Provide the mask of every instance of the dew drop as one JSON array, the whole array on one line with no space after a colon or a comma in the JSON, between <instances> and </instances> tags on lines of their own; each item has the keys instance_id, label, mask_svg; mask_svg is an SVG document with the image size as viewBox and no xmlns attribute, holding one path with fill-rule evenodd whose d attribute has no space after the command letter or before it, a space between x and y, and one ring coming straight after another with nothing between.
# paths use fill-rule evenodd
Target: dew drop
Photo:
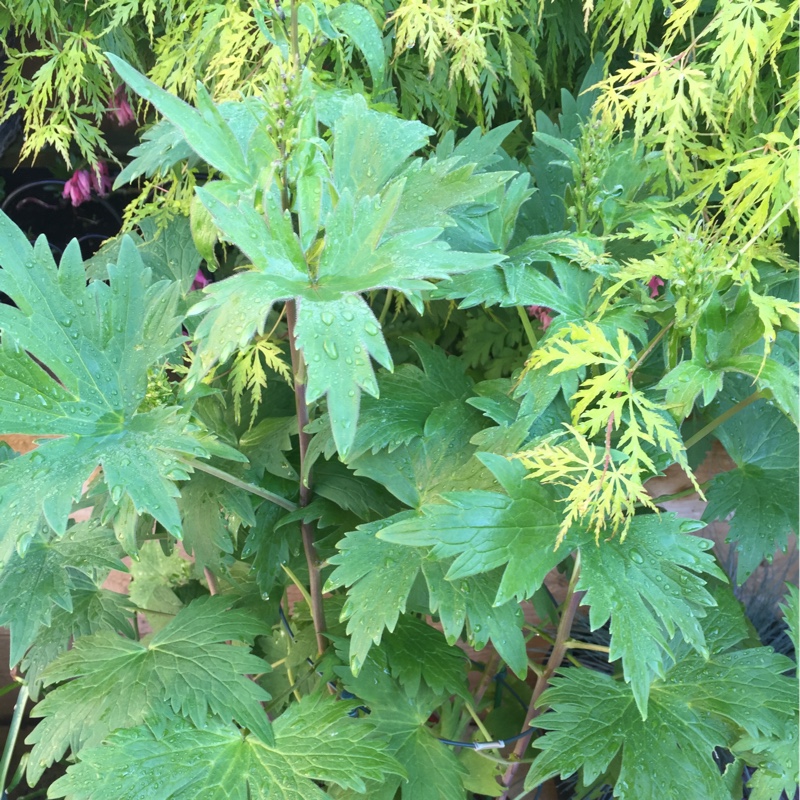
<instances>
[{"instance_id":1,"label":"dew drop","mask_svg":"<svg viewBox=\"0 0 800 800\"><path fill-rule=\"evenodd\" d=\"M323 348L327 355L332 359L337 359L339 355L337 346L334 341L328 340L323 343Z\"/></svg>"},{"instance_id":2,"label":"dew drop","mask_svg":"<svg viewBox=\"0 0 800 800\"><path fill-rule=\"evenodd\" d=\"M326 311L321 314L322 321L329 326L333 324L334 320L334 315L330 312Z\"/></svg>"},{"instance_id":3,"label":"dew drop","mask_svg":"<svg viewBox=\"0 0 800 800\"><path fill-rule=\"evenodd\" d=\"M644 559L642 555L635 549L631 549L630 554L631 560L638 564L644 563Z\"/></svg>"}]
</instances>

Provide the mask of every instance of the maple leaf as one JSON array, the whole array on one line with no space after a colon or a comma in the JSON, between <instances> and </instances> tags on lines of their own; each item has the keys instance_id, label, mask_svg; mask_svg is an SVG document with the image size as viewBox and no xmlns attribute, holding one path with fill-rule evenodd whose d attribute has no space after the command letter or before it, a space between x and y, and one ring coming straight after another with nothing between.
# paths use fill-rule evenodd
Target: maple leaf
<instances>
[{"instance_id":1,"label":"maple leaf","mask_svg":"<svg viewBox=\"0 0 800 800\"><path fill-rule=\"evenodd\" d=\"M36 637L41 628L50 626L53 612L57 607L72 613L72 594L78 570L91 574L94 569L104 570L104 575L111 569L125 569L120 559L121 551L112 531L94 522L74 524L62 538L48 540L41 538L34 539L23 557L14 551L0 573L0 623L10 630L10 648L9 663L12 667L20 660Z\"/></svg>"},{"instance_id":2,"label":"maple leaf","mask_svg":"<svg viewBox=\"0 0 800 800\"><path fill-rule=\"evenodd\" d=\"M110 731L181 713L199 726L215 716L229 722L233 717L266 742L272 742L272 730L259 701L269 699L269 695L245 675L266 672L270 666L243 647L224 643L233 640L252 642L255 636L266 632L266 626L244 611L228 610L231 601L223 597L198 598L180 612L146 644L122 638L108 631L79 638L72 649L58 658L41 675L45 685L67 681L49 692L33 713L43 719L27 739L34 746L28 775L35 782L46 767L62 757L68 747L74 752L99 744Z\"/></svg>"},{"instance_id":3,"label":"maple leaf","mask_svg":"<svg viewBox=\"0 0 800 800\"><path fill-rule=\"evenodd\" d=\"M611 767L613 759L619 758L619 767L613 767L614 795L624 800L658 796L673 797L699 796L713 800L730 800L730 792L713 757L714 749L733 745L744 730L749 736L780 735L797 701L796 683L780 674L794 667L793 661L766 648L713 653L708 660L688 652L652 685L646 721L639 713L631 687L613 680L610 676L586 669L564 669L537 703L554 711L539 717L536 723L548 732L534 742L542 752L536 757L525 783L528 789L559 773L565 777L580 769L585 783L589 784Z\"/></svg>"},{"instance_id":4,"label":"maple leaf","mask_svg":"<svg viewBox=\"0 0 800 800\"><path fill-rule=\"evenodd\" d=\"M385 750L385 743L371 735L375 727L371 721L350 718L354 704L329 698L307 696L274 722L274 745L216 721L198 729L183 721L172 721L161 735L144 726L113 732L102 747L86 748L81 754L81 760L51 787L51 796L82 800L101 796L129 800L146 797L150 800L192 800L200 796L212 800L325 800L330 796L317 785L322 781L364 792L366 781L382 782L389 775L404 775L404 770Z\"/></svg>"},{"instance_id":5,"label":"maple leaf","mask_svg":"<svg viewBox=\"0 0 800 800\"><path fill-rule=\"evenodd\" d=\"M40 443L36 450L0 465L4 490L0 505L0 560L5 562L15 544L22 550L38 530L52 531L63 536L72 504L98 465L115 501L127 494L138 512L147 512L176 536L181 535L174 480L188 478L188 468L180 461L183 454L207 458L211 442L194 436L185 413L176 408L161 407L142 412L137 410L146 393L148 369L179 345L178 284L166 282L153 283L131 239L121 241L118 263L108 265L109 285L97 280L87 286L77 241L67 246L58 268L43 236L32 248L23 233L4 215L0 215L0 288L15 304L0 306L0 379L0 428L2 432L60 437Z\"/></svg>"}]
</instances>

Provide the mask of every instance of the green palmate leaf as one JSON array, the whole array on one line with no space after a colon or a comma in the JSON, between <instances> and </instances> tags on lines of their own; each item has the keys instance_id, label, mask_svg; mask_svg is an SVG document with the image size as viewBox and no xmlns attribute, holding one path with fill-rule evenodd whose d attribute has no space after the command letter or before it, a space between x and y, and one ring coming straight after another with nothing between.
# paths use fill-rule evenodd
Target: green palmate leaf
<instances>
[{"instance_id":1,"label":"green palmate leaf","mask_svg":"<svg viewBox=\"0 0 800 800\"><path fill-rule=\"evenodd\" d=\"M329 796L317 784L324 781L363 792L367 781L382 781L389 775L403 775L402 767L385 750L385 743L370 736L375 726L371 721L349 718L352 704L330 698L307 697L276 720L274 745L253 736L242 736L240 730L214 722L199 730L181 721L170 722L162 736L143 726L111 734L106 745L82 751L81 761L51 787L51 796L82 800L100 796L131 800L188 800L199 797L215 800L323 800Z\"/></svg>"},{"instance_id":2,"label":"green palmate leaf","mask_svg":"<svg viewBox=\"0 0 800 800\"><path fill-rule=\"evenodd\" d=\"M380 530L379 538L395 544L432 547L431 554L438 558L455 557L446 577L452 581L506 566L495 602L500 606L512 599L522 600L531 596L541 585L546 575L569 554L569 548L555 549L561 517L557 502L549 490L534 481L524 481L526 471L519 462L510 462L500 456L483 454L479 458L492 472L506 491L507 495L478 491L442 494L446 504L438 503L422 506L419 515L397 522Z\"/></svg>"},{"instance_id":3,"label":"green palmate leaf","mask_svg":"<svg viewBox=\"0 0 800 800\"><path fill-rule=\"evenodd\" d=\"M781 608L783 611L788 627L788 632L795 649L795 656L796 660L800 658L798 645L800 628L800 592L796 586L789 584L787 587L787 595Z\"/></svg>"},{"instance_id":4,"label":"green palmate leaf","mask_svg":"<svg viewBox=\"0 0 800 800\"><path fill-rule=\"evenodd\" d=\"M464 363L420 340L411 344L422 364L422 370L412 364L403 364L393 373L380 373L378 377L379 400L369 397L363 398L359 419L359 425L348 460L352 463L358 456L368 451L374 454L384 449L390 453L424 434L427 421L436 408L454 400L463 399L472 386L472 380L464 374ZM328 434L327 418L323 418L308 430L319 431L313 446L325 453L326 458L332 458L335 452L335 445Z\"/></svg>"},{"instance_id":5,"label":"green palmate leaf","mask_svg":"<svg viewBox=\"0 0 800 800\"><path fill-rule=\"evenodd\" d=\"M743 730L750 736L780 735L796 707L797 695L795 682L779 674L793 666L793 662L764 648L712 654L708 661L689 653L651 687L648 718L643 721L630 687L598 672L580 669L567 670L540 699L539 705L552 708L554 713L541 716L536 722L548 732L534 743L543 752L537 757L526 780L526 787L532 787L554 775L567 776L580 769L587 785L607 770L621 751L619 766L613 768L611 782L615 784L615 796L625 800L655 797L702 797L711 800L730 800L731 794L713 757L715 748L732 746Z\"/></svg>"},{"instance_id":6,"label":"green palmate leaf","mask_svg":"<svg viewBox=\"0 0 800 800\"><path fill-rule=\"evenodd\" d=\"M798 745L798 719L786 720L784 728L777 737L755 736L744 736L731 748L734 754L757 768L747 785L750 790L749 800L779 800L783 797L791 797L796 794L800 778L800 761Z\"/></svg>"},{"instance_id":7,"label":"green palmate leaf","mask_svg":"<svg viewBox=\"0 0 800 800\"><path fill-rule=\"evenodd\" d=\"M399 681L410 697L418 696L421 681L437 695L443 697L457 694L469 698L466 682L466 657L462 651L448 645L441 632L416 617L404 616L393 632L384 635L382 645L393 676Z\"/></svg>"},{"instance_id":8,"label":"green palmate leaf","mask_svg":"<svg viewBox=\"0 0 800 800\"><path fill-rule=\"evenodd\" d=\"M348 295L337 301L317 302L306 300L298 301L296 333L298 346L302 349L309 366L307 401L312 402L327 394L327 405L334 438L337 443L352 441L359 410L361 391L365 391L374 397L378 397L378 388L370 360L370 356L389 370L394 365L382 336L378 322L368 305L359 295ZM343 363L347 369L340 369Z\"/></svg>"},{"instance_id":9,"label":"green palmate leaf","mask_svg":"<svg viewBox=\"0 0 800 800\"><path fill-rule=\"evenodd\" d=\"M347 633L351 636L350 656L352 670L358 673L372 645L380 643L384 629L393 632L401 614L405 614L410 593L421 573L429 594L428 610L439 616L448 643L455 644L468 622L468 638L477 649L481 649L491 640L503 658L518 675L524 676L527 670L527 659L524 640L520 628L522 621L519 605L513 601L494 607L500 576L494 573L451 581L446 578L450 562L436 561L427 554L427 549L391 544L376 538L375 533L387 525L385 520L360 526L358 530L348 534L338 545L341 553L328 560L337 567L328 579L326 590L348 585L348 597L342 610L342 619L348 619ZM398 522L411 518L411 512L402 512L387 521Z\"/></svg>"},{"instance_id":10,"label":"green palmate leaf","mask_svg":"<svg viewBox=\"0 0 800 800\"><path fill-rule=\"evenodd\" d=\"M143 76L124 61L111 53L105 53L119 74L141 97L150 102L179 129L186 143L210 165L236 179L247 183L250 177L244 154L230 126L205 94L204 109L196 110ZM258 121L253 120L253 129Z\"/></svg>"},{"instance_id":11,"label":"green palmate leaf","mask_svg":"<svg viewBox=\"0 0 800 800\"><path fill-rule=\"evenodd\" d=\"M200 265L201 256L194 244L189 219L185 217L177 217L164 227L160 227L151 219L143 219L139 225L141 237L134 233L127 234L136 244L145 267L150 269L155 280L171 280L179 283L182 295L189 292ZM125 236L118 236L104 242L98 252L85 263L87 276L92 279L107 280L107 264L117 262Z\"/></svg>"},{"instance_id":12,"label":"green palmate leaf","mask_svg":"<svg viewBox=\"0 0 800 800\"><path fill-rule=\"evenodd\" d=\"M223 237L238 246L252 262L253 269L208 288L208 298L193 308L192 313L208 312L196 331L200 346L190 374L190 384L263 330L267 315L274 303L296 299L298 344L303 351L308 373L309 395L312 400L327 395L335 440L340 453L347 454L355 435L361 391L374 395L377 391L370 355L389 369L392 363L377 321L358 293L389 287L407 294L419 306L421 290L432 287L431 280L486 267L502 260L502 256L454 251L439 238L444 226L454 224L447 211L473 201L503 185L512 173L478 173L458 155L435 164L436 176L441 179L435 192L420 192L431 180L426 161L410 161L411 154L426 143L431 129L368 109L361 95L346 99L332 128L332 161L330 168L336 198L323 221L325 234L319 254L308 261L288 214L271 194L265 197L263 209L255 210L251 196L236 185L220 180L197 192ZM227 170L216 149L244 152L221 127L226 121L206 108L200 113L174 98L168 100L138 76L131 85L148 91L148 98L180 128L195 151L236 181L243 180L239 162ZM200 126L191 138L186 131L197 121ZM130 68L120 73L130 80ZM216 142L212 155L208 141ZM201 146L198 135L208 138Z\"/></svg>"},{"instance_id":13,"label":"green palmate leaf","mask_svg":"<svg viewBox=\"0 0 800 800\"><path fill-rule=\"evenodd\" d=\"M78 638L102 631L120 632L132 640L137 636L131 621L131 602L127 596L100 588L92 579L82 573L71 571L71 611L56 607L52 612L49 627L41 627L27 652L19 663L34 700L38 699L42 672Z\"/></svg>"},{"instance_id":14,"label":"green palmate leaf","mask_svg":"<svg viewBox=\"0 0 800 800\"><path fill-rule=\"evenodd\" d=\"M255 636L267 632L264 624L243 611L229 611L230 600L221 597L196 599L146 644L103 632L80 638L71 651L59 657L42 675L45 685L68 681L55 689L36 707L35 714L44 718L27 740L34 745L28 776L37 780L44 768L62 757L68 747L75 753L82 748L99 744L110 731L180 714L200 726L213 716L229 721L234 718L266 742L272 741L272 730L259 701L269 699L269 695L245 675L267 671L270 667L243 647L224 643L229 640L252 642Z\"/></svg>"},{"instance_id":15,"label":"green palmate leaf","mask_svg":"<svg viewBox=\"0 0 800 800\"><path fill-rule=\"evenodd\" d=\"M779 411L762 399L740 411L716 430L716 434L736 464L736 469L715 476L707 493L709 503L704 513L703 520L727 519L733 512L728 539L737 542L738 563L737 580L742 583L765 558L770 558L778 548L785 548L790 531L798 531L798 433L796 427ZM711 409L719 413L734 400L751 393L749 382L741 378L735 395L721 403L712 405Z\"/></svg>"},{"instance_id":16,"label":"green palmate leaf","mask_svg":"<svg viewBox=\"0 0 800 800\"><path fill-rule=\"evenodd\" d=\"M671 514L635 516L624 542L617 538L595 545L589 544L581 548L582 569L578 588L586 591L585 602L589 605L591 629L596 629L611 620L610 660L622 659L624 675L643 718L648 716L648 697L654 676L663 676L670 652L669 641L679 629L686 642L703 654L708 652L700 620L715 602L699 574L707 574L726 579L708 551L714 543L687 533L702 526L696 523L679 519Z\"/></svg>"},{"instance_id":17,"label":"green palmate leaf","mask_svg":"<svg viewBox=\"0 0 800 800\"><path fill-rule=\"evenodd\" d=\"M332 24L352 41L361 52L369 68L372 79L373 91L378 92L383 86L386 68L386 56L384 51L382 35L377 25L365 7L353 3L345 2L330 11L329 18Z\"/></svg>"},{"instance_id":18,"label":"green palmate leaf","mask_svg":"<svg viewBox=\"0 0 800 800\"><path fill-rule=\"evenodd\" d=\"M723 381L723 376L721 372L691 361L684 361L668 373L660 382L656 388L666 390L666 405L675 418L680 421L686 418L691 412L698 396L702 394L704 406L710 404L718 392L722 389Z\"/></svg>"},{"instance_id":19,"label":"green palmate leaf","mask_svg":"<svg viewBox=\"0 0 800 800\"><path fill-rule=\"evenodd\" d=\"M141 413L137 410L146 393L148 369L178 345L177 284L152 283L134 244L128 238L121 243L118 263L108 267L110 284L97 281L87 286L77 243L69 245L58 268L43 237L33 249L22 232L4 216L0 217L0 288L17 306L0 305L0 328L4 332L0 352L0 431L62 437L43 443L33 452L3 464L1 482L5 488L0 505L0 560L5 560L17 541L20 547L43 526L63 535L73 502L98 464L116 502L126 493L138 511L147 511L171 532L179 536L180 524L174 479L187 477L187 468L180 463L181 454L207 456L207 448L191 433L187 416L176 409L160 408Z\"/></svg>"},{"instance_id":20,"label":"green palmate leaf","mask_svg":"<svg viewBox=\"0 0 800 800\"><path fill-rule=\"evenodd\" d=\"M474 455L476 448L470 444L471 438L484 426L485 421L477 410L460 400L446 402L434 410L426 420L422 435L390 452L382 451L374 454L366 452L348 463L357 473L380 483L406 505L419 507L426 501L434 502L444 492L460 489L486 489L494 487L496 482L491 474Z\"/></svg>"},{"instance_id":21,"label":"green palmate leaf","mask_svg":"<svg viewBox=\"0 0 800 800\"><path fill-rule=\"evenodd\" d=\"M465 771L450 749L437 740L426 724L437 704L438 696L424 689L413 699L408 697L404 689L390 676L386 660L380 653L368 659L356 677L346 667L337 670L346 688L370 709L369 721L376 725L376 732L387 738L386 750L405 768L405 780L389 779L380 800L394 797L399 784L402 800L463 800L465 793L463 782ZM377 795L369 790L369 797Z\"/></svg>"},{"instance_id":22,"label":"green palmate leaf","mask_svg":"<svg viewBox=\"0 0 800 800\"><path fill-rule=\"evenodd\" d=\"M192 564L175 549L167 556L158 541L151 540L143 543L136 560L131 563L130 572L133 579L129 587L129 595L131 603L144 613L151 628L157 632L172 621L172 619L185 606L172 589L188 581Z\"/></svg>"},{"instance_id":23,"label":"green palmate leaf","mask_svg":"<svg viewBox=\"0 0 800 800\"><path fill-rule=\"evenodd\" d=\"M243 491L208 475L195 475L182 489L179 505L181 510L185 550L193 557L200 572L205 566L218 571L226 557L231 555L235 549L226 517L234 508L247 515L243 522L251 526L255 521L248 497Z\"/></svg>"},{"instance_id":24,"label":"green palmate leaf","mask_svg":"<svg viewBox=\"0 0 800 800\"><path fill-rule=\"evenodd\" d=\"M57 608L72 612L73 576L79 580L76 570L90 573L94 570L126 569L120 560L121 551L112 531L95 523L79 523L70 528L63 538L49 541L41 538L34 539L23 557L14 552L0 573L0 624L10 629L10 666L15 665L22 657L41 629L50 625L53 611Z\"/></svg>"}]
</instances>

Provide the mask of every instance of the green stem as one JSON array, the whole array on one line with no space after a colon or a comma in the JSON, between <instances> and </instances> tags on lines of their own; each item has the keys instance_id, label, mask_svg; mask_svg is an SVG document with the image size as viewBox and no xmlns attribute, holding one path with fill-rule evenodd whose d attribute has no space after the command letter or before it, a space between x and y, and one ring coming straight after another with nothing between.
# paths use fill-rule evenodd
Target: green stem
<instances>
[{"instance_id":1,"label":"green stem","mask_svg":"<svg viewBox=\"0 0 800 800\"><path fill-rule=\"evenodd\" d=\"M660 341L673 326L676 323L674 319L663 327L638 357L635 363L628 373L628 379L630 380L633 374L645 360Z\"/></svg>"},{"instance_id":2,"label":"green stem","mask_svg":"<svg viewBox=\"0 0 800 800\"><path fill-rule=\"evenodd\" d=\"M393 295L392 289L387 289L386 297L381 311L379 317L379 323L382 327L386 317L390 308Z\"/></svg>"},{"instance_id":3,"label":"green stem","mask_svg":"<svg viewBox=\"0 0 800 800\"><path fill-rule=\"evenodd\" d=\"M300 66L299 37L299 23L298 10L299 0L292 0L291 4L290 19L290 41L292 60L295 71L299 74Z\"/></svg>"},{"instance_id":4,"label":"green stem","mask_svg":"<svg viewBox=\"0 0 800 800\"><path fill-rule=\"evenodd\" d=\"M654 505L659 505L689 496L697 493L697 489L693 486L692 486L678 492L672 494L659 496L651 499ZM700 490L704 492L710 485L711 481L709 480L699 484Z\"/></svg>"},{"instance_id":5,"label":"green stem","mask_svg":"<svg viewBox=\"0 0 800 800\"><path fill-rule=\"evenodd\" d=\"M278 495L242 480L224 471L205 463L189 458L182 458L183 463L199 471L204 472L252 494L267 500L289 511L295 511L298 506L294 503Z\"/></svg>"},{"instance_id":6,"label":"green stem","mask_svg":"<svg viewBox=\"0 0 800 800\"><path fill-rule=\"evenodd\" d=\"M705 426L688 439L683 446L688 450L695 444L736 414L757 400L762 399L764 395L758 391L740 401Z\"/></svg>"},{"instance_id":7,"label":"green stem","mask_svg":"<svg viewBox=\"0 0 800 800\"><path fill-rule=\"evenodd\" d=\"M309 413L306 399L305 368L303 354L297 347L296 338L296 305L294 299L286 302L287 325L289 337L290 352L294 377L295 403L298 426L300 471L299 506L304 509L312 500L312 483L311 470L306 468L306 459L310 438L305 429L309 423ZM315 531L313 523L301 521L301 535L309 573L310 607L313 620L319 655L323 654L327 645L325 634L327 629L324 610L321 575L321 565L315 545Z\"/></svg>"},{"instance_id":8,"label":"green stem","mask_svg":"<svg viewBox=\"0 0 800 800\"><path fill-rule=\"evenodd\" d=\"M523 306L517 306L517 310L527 337L532 351L535 350L538 344L537 338L534 332L527 312Z\"/></svg>"},{"instance_id":9,"label":"green stem","mask_svg":"<svg viewBox=\"0 0 800 800\"><path fill-rule=\"evenodd\" d=\"M0 763L0 794L5 794L6 788L6 782L13 752L17 740L29 694L28 687L23 684L20 688L19 694L16 702L12 718Z\"/></svg>"}]
</instances>

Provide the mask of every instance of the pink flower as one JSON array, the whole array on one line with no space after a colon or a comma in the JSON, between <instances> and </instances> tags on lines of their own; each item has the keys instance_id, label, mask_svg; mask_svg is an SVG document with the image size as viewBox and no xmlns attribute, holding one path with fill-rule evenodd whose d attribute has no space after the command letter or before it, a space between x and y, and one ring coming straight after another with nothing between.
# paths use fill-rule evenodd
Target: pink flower
<instances>
[{"instance_id":1,"label":"pink flower","mask_svg":"<svg viewBox=\"0 0 800 800\"><path fill-rule=\"evenodd\" d=\"M527 307L527 311L530 317L537 319L540 323L543 331L546 331L553 320L553 313L552 309L542 306L534 305Z\"/></svg>"},{"instance_id":2,"label":"pink flower","mask_svg":"<svg viewBox=\"0 0 800 800\"><path fill-rule=\"evenodd\" d=\"M198 269L192 284L191 287L191 291L202 289L210 283L209 279Z\"/></svg>"},{"instance_id":3,"label":"pink flower","mask_svg":"<svg viewBox=\"0 0 800 800\"><path fill-rule=\"evenodd\" d=\"M108 167L106 161L99 161L96 172L91 174L91 182L93 190L100 196L105 196L109 194L112 186L112 182L108 171Z\"/></svg>"},{"instance_id":4,"label":"pink flower","mask_svg":"<svg viewBox=\"0 0 800 800\"><path fill-rule=\"evenodd\" d=\"M76 170L71 177L65 184L62 194L63 198L68 198L73 206L77 207L91 198L93 192L101 196L107 196L111 189L112 183L106 162L100 160L94 173L86 169Z\"/></svg>"},{"instance_id":5,"label":"pink flower","mask_svg":"<svg viewBox=\"0 0 800 800\"><path fill-rule=\"evenodd\" d=\"M68 198L73 206L78 206L90 198L92 190L92 176L88 170L76 170L70 179L65 184L62 194L63 197Z\"/></svg>"},{"instance_id":6,"label":"pink flower","mask_svg":"<svg viewBox=\"0 0 800 800\"><path fill-rule=\"evenodd\" d=\"M121 84L115 91L109 102L109 106L108 115L114 117L118 126L123 127L135 121L136 119L134 112L127 99L124 88Z\"/></svg>"},{"instance_id":7,"label":"pink flower","mask_svg":"<svg viewBox=\"0 0 800 800\"><path fill-rule=\"evenodd\" d=\"M658 297L659 293L659 288L665 285L665 281L658 276L654 276L648 281L648 285L650 292L650 297L654 299Z\"/></svg>"}]
</instances>

